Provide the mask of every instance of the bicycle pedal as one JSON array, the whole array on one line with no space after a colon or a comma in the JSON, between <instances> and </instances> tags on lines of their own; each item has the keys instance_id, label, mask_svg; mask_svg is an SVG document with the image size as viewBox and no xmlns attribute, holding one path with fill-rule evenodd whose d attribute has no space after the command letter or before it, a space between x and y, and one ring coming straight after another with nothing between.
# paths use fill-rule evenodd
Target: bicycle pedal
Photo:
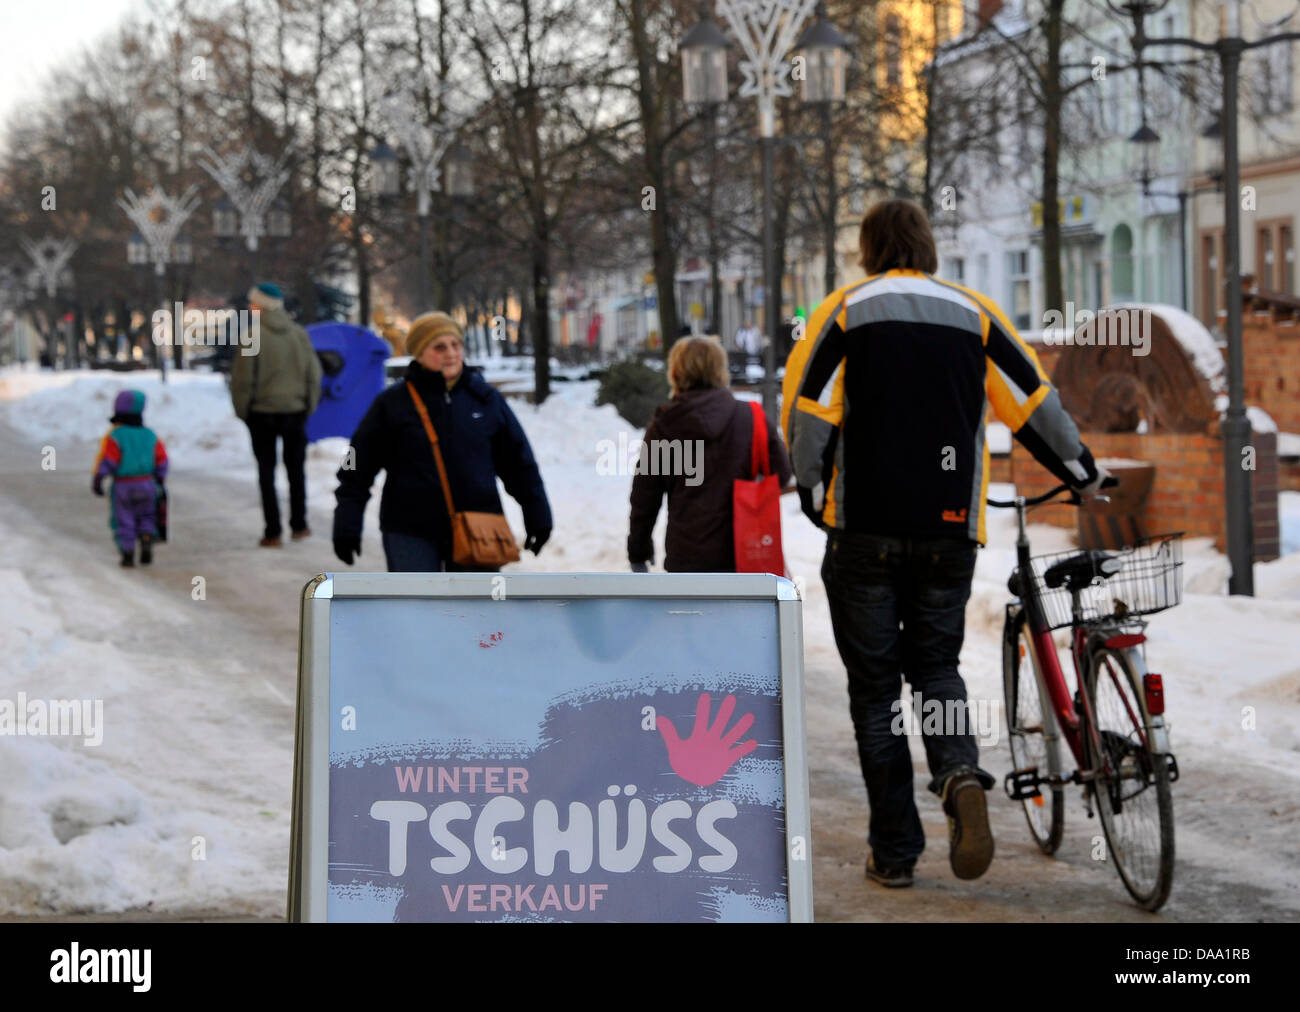
<instances>
[{"instance_id":1,"label":"bicycle pedal","mask_svg":"<svg viewBox=\"0 0 1300 1012\"><path fill-rule=\"evenodd\" d=\"M1165 757L1168 773L1168 780L1170 784L1178 781L1179 777L1179 768L1175 756L1171 753L1167 753Z\"/></svg>"},{"instance_id":2,"label":"bicycle pedal","mask_svg":"<svg viewBox=\"0 0 1300 1012\"><path fill-rule=\"evenodd\" d=\"M1041 780L1036 766L1019 770L1014 770L1006 775L1004 779L1004 788L1010 800L1017 801L1029 800L1041 796L1039 787Z\"/></svg>"}]
</instances>

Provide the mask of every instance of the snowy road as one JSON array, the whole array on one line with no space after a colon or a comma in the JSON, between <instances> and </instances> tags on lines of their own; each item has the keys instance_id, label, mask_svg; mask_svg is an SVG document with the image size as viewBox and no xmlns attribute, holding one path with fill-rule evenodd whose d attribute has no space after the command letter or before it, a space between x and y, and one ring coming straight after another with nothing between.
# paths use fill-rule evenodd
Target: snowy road
<instances>
[{"instance_id":1,"label":"snowy road","mask_svg":"<svg viewBox=\"0 0 1300 1012\"><path fill-rule=\"evenodd\" d=\"M260 510L244 433L232 417L220 424L211 454L173 452L173 537L150 570L121 571L109 539L105 504L88 491L96 430L77 438L50 421L48 437L0 422L0 598L8 613L0 630L0 695L104 698L105 743L85 749L62 740L0 738L0 917L105 912L279 918L287 866L298 594L311 574L336 568L328 538L332 463L324 450L312 459L309 482L314 538L277 550L259 550ZM1057 859L1042 857L1031 843L1019 809L999 793L989 794L998 854L988 875L973 883L957 882L946 865L946 825L927 782L920 742L912 740L920 806L929 841L913 890L887 891L864 882L866 803L818 572L820 537L795 513L786 517L789 565L807 577L806 618L809 748L812 776L816 913L821 920L1295 920L1300 910L1299 825L1300 602L1285 599L1238 605L1206 593L1156 620L1164 638L1152 638L1153 669L1165 670L1183 778L1174 791L1179 857L1172 898L1159 916L1134 909L1112 869L1090 858L1097 823L1086 819L1073 790L1065 840ZM559 520L554 542L524 569L622 569L627 478L593 478L596 439L615 436L610 408L518 409L542 464ZM998 696L996 637L1005 546L982 553L962 664L974 699ZM1242 704L1259 705L1261 733L1233 736ZM383 565L372 508L362 560L368 569ZM999 776L1010 767L1003 745L988 752L984 765ZM57 468L41 469L43 445L56 446ZM189 440L215 425L199 411ZM192 599L195 577L203 578L206 600Z\"/></svg>"}]
</instances>

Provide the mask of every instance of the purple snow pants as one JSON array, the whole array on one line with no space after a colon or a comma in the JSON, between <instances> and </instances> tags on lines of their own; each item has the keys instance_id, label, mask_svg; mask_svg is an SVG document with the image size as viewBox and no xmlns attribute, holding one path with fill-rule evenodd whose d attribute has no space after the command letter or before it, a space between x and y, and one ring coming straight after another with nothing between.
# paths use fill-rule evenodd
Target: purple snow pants
<instances>
[{"instance_id":1,"label":"purple snow pants","mask_svg":"<svg viewBox=\"0 0 1300 1012\"><path fill-rule=\"evenodd\" d=\"M142 534L156 535L156 504L157 488L156 483L151 477L146 480L117 480L113 482L111 498L110 526L114 532L114 540L122 552L132 552L138 536Z\"/></svg>"}]
</instances>

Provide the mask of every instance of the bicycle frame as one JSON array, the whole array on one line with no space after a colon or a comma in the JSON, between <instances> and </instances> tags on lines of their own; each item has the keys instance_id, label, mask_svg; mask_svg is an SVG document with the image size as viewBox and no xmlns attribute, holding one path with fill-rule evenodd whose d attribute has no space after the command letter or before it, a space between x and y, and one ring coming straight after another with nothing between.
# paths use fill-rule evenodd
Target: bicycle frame
<instances>
[{"instance_id":1,"label":"bicycle frame","mask_svg":"<svg viewBox=\"0 0 1300 1012\"><path fill-rule=\"evenodd\" d=\"M1034 653L1034 671L1039 683L1040 698L1049 699L1058 726L1076 761L1079 781L1083 782L1095 777L1096 769L1088 762L1088 753L1106 763L1088 694L1082 690L1089 663L1091 643L1105 630L1082 622L1079 593L1075 590L1072 602L1071 655L1076 677L1078 705L1071 695L1051 631L1043 610L1033 575L1026 525L1026 503L1022 496L1016 499L1018 531L1016 546L1018 570L1020 574L1020 601L1025 614L1031 649ZM1140 679L1145 673L1145 664L1137 645L1145 640L1139 633L1105 638L1105 643L1127 651ZM1141 719L1130 711L1130 716L1145 748L1147 744ZM1089 731L1089 751L1085 753L1080 706Z\"/></svg>"}]
</instances>

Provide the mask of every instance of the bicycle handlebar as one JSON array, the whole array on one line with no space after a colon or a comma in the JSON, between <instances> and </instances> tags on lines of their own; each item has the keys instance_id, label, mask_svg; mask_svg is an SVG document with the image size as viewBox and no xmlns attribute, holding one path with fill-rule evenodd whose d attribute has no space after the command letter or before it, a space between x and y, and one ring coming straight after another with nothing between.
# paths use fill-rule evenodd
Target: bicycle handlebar
<instances>
[{"instance_id":1,"label":"bicycle handlebar","mask_svg":"<svg viewBox=\"0 0 1300 1012\"><path fill-rule=\"evenodd\" d=\"M1042 495L1024 499L1024 506L1031 506L1039 505L1055 498L1065 491L1069 491L1072 495L1067 502L1072 505L1078 505L1083 501L1077 492L1068 485L1063 483ZM1017 506L1017 500L1006 501L986 499L986 504L992 507L1005 508ZM1120 484L1119 479L1113 475L1108 475L1102 483L1100 488L1113 488Z\"/></svg>"}]
</instances>

